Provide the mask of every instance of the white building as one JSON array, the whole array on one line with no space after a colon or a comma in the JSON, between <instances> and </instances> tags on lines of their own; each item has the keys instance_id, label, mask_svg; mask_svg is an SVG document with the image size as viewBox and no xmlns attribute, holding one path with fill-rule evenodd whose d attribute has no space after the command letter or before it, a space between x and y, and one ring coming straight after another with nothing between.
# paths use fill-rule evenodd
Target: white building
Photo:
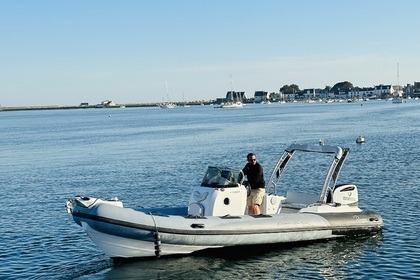
<instances>
[{"instance_id":1,"label":"white building","mask_svg":"<svg viewBox=\"0 0 420 280\"><path fill-rule=\"evenodd\" d=\"M254 101L255 103L259 103L269 100L269 96L268 92L264 91L255 91L254 96Z\"/></svg>"},{"instance_id":2,"label":"white building","mask_svg":"<svg viewBox=\"0 0 420 280\"><path fill-rule=\"evenodd\" d=\"M384 98L388 97L392 95L393 95L394 91L392 86L390 85L382 85L382 84L374 87L374 89L373 94L379 97Z\"/></svg>"},{"instance_id":3,"label":"white building","mask_svg":"<svg viewBox=\"0 0 420 280\"><path fill-rule=\"evenodd\" d=\"M374 88L354 88L348 92L348 98L353 99L364 99L370 97L374 95Z\"/></svg>"}]
</instances>

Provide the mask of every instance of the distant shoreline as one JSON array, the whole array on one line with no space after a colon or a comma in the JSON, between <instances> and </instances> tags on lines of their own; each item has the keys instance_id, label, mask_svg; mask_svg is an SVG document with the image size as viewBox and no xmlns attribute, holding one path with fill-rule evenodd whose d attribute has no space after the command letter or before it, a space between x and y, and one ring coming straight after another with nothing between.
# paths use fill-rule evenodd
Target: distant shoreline
<instances>
[{"instance_id":1,"label":"distant shoreline","mask_svg":"<svg viewBox=\"0 0 420 280\"><path fill-rule=\"evenodd\" d=\"M96 105L80 106L60 106L56 105L34 106L29 106L7 107L0 107L0 111L13 111L46 110L56 110L77 109L92 109L113 108L119 108L123 106L128 107L150 107L157 106L157 104L120 104L122 105L114 106L100 106Z\"/></svg>"},{"instance_id":2,"label":"distant shoreline","mask_svg":"<svg viewBox=\"0 0 420 280\"><path fill-rule=\"evenodd\" d=\"M0 107L0 111L20 111L43 110L56 110L79 109L94 109L111 108L109 109L118 108L143 107L159 107L159 103L131 103L129 104L119 104L112 106L103 106L99 104L93 105L87 105L65 106L53 105L31 106L27 106L5 107ZM207 105L212 103L211 101L201 102L189 102L185 105L199 105L203 104ZM174 103L178 106L182 106L186 103Z\"/></svg>"}]
</instances>

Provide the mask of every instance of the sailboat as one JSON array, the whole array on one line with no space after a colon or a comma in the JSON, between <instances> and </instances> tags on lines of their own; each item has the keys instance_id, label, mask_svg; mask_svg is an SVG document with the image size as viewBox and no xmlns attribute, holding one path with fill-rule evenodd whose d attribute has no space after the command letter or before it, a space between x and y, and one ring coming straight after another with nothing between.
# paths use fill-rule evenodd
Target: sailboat
<instances>
[{"instance_id":1,"label":"sailboat","mask_svg":"<svg viewBox=\"0 0 420 280\"><path fill-rule=\"evenodd\" d=\"M264 101L261 102L261 104L268 105L272 104L271 103L269 99L265 96L264 97Z\"/></svg>"},{"instance_id":2,"label":"sailboat","mask_svg":"<svg viewBox=\"0 0 420 280\"><path fill-rule=\"evenodd\" d=\"M223 108L239 108L243 107L243 103L242 103L240 95L238 97L238 93L234 92L233 89L232 77L230 74L231 82L231 92L230 90L231 97L231 101L227 102L220 107ZM236 99L235 97L236 95Z\"/></svg>"},{"instance_id":3,"label":"sailboat","mask_svg":"<svg viewBox=\"0 0 420 280\"><path fill-rule=\"evenodd\" d=\"M312 96L311 98L311 94L308 90L308 99L304 102L309 103L315 103L315 100L314 100L316 93L315 94L315 89L313 89Z\"/></svg>"},{"instance_id":4,"label":"sailboat","mask_svg":"<svg viewBox=\"0 0 420 280\"><path fill-rule=\"evenodd\" d=\"M221 106L221 108L239 108L243 107L243 103L241 102L237 96L237 93L231 91L232 99L232 101L226 103ZM235 100L234 93L236 96L236 102Z\"/></svg>"},{"instance_id":5,"label":"sailboat","mask_svg":"<svg viewBox=\"0 0 420 280\"><path fill-rule=\"evenodd\" d=\"M397 75L398 85L396 87L397 92L395 93L394 91L394 98L392 99L392 103L397 104L403 103L403 97L402 99L403 92L400 85L399 84L399 63L397 63Z\"/></svg>"},{"instance_id":6,"label":"sailboat","mask_svg":"<svg viewBox=\"0 0 420 280\"><path fill-rule=\"evenodd\" d=\"M166 81L166 86L167 96L168 102L162 102L164 103L160 104L160 108L165 109L171 109L176 107L176 104L172 103L170 100L169 95L169 91L167 82Z\"/></svg>"}]
</instances>

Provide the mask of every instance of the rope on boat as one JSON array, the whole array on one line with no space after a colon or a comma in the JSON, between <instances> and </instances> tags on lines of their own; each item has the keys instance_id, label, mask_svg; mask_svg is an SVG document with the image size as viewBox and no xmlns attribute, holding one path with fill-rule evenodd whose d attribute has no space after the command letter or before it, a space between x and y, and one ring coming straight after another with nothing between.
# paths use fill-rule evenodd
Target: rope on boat
<instances>
[{"instance_id":1,"label":"rope on boat","mask_svg":"<svg viewBox=\"0 0 420 280\"><path fill-rule=\"evenodd\" d=\"M154 218L152 213L151 212L149 213L154 223L155 228L154 237L154 242L155 254L156 258L160 258L161 254L161 250L160 248L161 244L161 240L157 227L156 222Z\"/></svg>"}]
</instances>

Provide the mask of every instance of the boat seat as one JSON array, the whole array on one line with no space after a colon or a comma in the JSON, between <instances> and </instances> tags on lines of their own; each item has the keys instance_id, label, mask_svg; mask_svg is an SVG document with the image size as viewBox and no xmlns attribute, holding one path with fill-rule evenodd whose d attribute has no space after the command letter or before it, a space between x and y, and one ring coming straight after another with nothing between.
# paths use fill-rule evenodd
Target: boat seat
<instances>
[{"instance_id":1,"label":"boat seat","mask_svg":"<svg viewBox=\"0 0 420 280\"><path fill-rule=\"evenodd\" d=\"M191 203L188 208L188 215L200 216L204 216L204 206L199 203Z\"/></svg>"},{"instance_id":2,"label":"boat seat","mask_svg":"<svg viewBox=\"0 0 420 280\"><path fill-rule=\"evenodd\" d=\"M263 201L260 208L261 208L261 213L264 214L278 214L280 211L282 201L285 199L283 196L279 196L275 194L268 194L266 193L263 198Z\"/></svg>"},{"instance_id":3,"label":"boat seat","mask_svg":"<svg viewBox=\"0 0 420 280\"><path fill-rule=\"evenodd\" d=\"M288 191L286 195L286 203L289 204L298 204L307 205L312 204L317 202L319 198L319 195L306 193L298 192Z\"/></svg>"}]
</instances>

